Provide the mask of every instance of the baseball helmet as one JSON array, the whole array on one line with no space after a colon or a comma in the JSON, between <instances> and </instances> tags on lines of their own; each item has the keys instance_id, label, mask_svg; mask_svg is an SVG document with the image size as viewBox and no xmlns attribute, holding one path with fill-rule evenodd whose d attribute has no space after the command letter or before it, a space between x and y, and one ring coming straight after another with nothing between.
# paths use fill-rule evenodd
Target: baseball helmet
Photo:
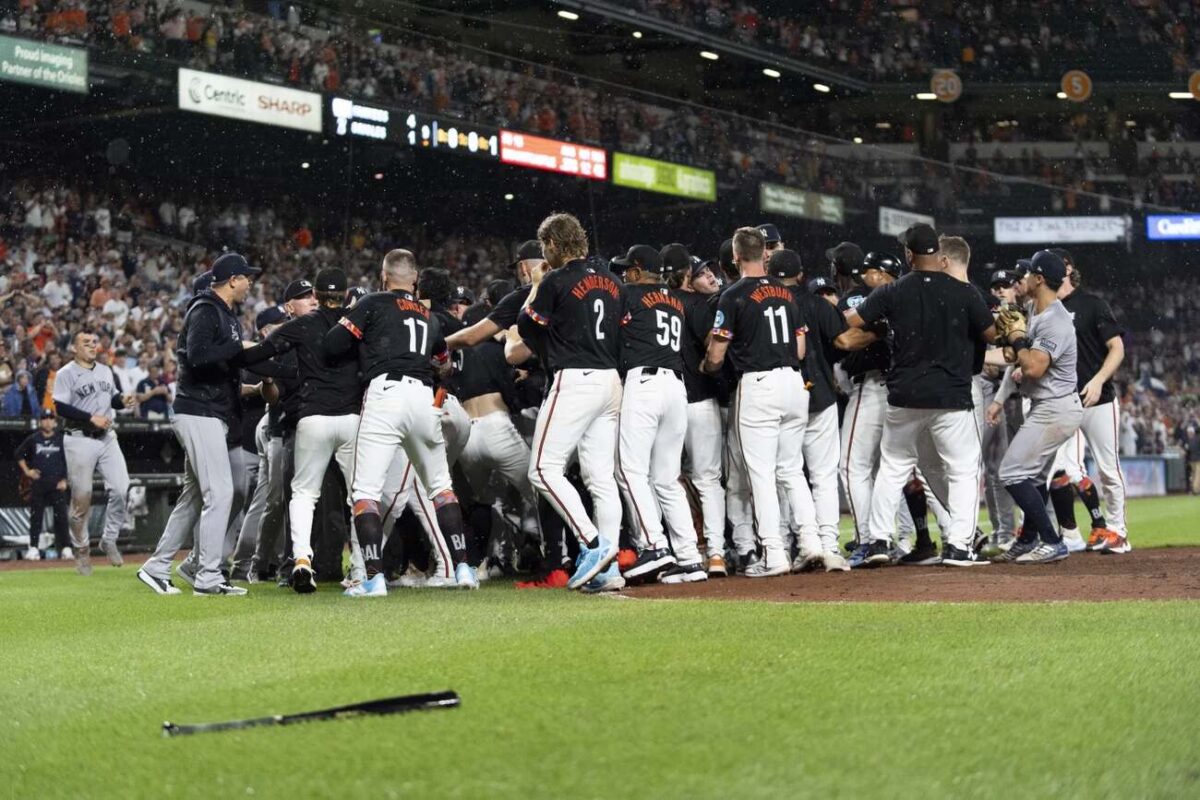
<instances>
[{"instance_id":1,"label":"baseball helmet","mask_svg":"<svg viewBox=\"0 0 1200 800\"><path fill-rule=\"evenodd\" d=\"M898 278L902 271L902 265L899 259L886 253L873 251L866 254L862 263L861 271L865 271L869 269L878 269L890 275L894 278Z\"/></svg>"}]
</instances>

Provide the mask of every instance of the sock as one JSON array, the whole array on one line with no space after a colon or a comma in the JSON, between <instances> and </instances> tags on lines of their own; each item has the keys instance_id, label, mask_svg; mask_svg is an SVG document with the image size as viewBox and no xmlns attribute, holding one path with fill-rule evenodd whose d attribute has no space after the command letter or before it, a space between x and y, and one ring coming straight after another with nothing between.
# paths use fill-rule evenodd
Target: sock
<instances>
[{"instance_id":1,"label":"sock","mask_svg":"<svg viewBox=\"0 0 1200 800\"><path fill-rule=\"evenodd\" d=\"M487 553L487 547L491 537L492 519L492 511L490 506L477 503L471 506L468 516L469 520L470 538L468 544L468 561L473 566L479 566Z\"/></svg>"},{"instance_id":2,"label":"sock","mask_svg":"<svg viewBox=\"0 0 1200 800\"><path fill-rule=\"evenodd\" d=\"M1064 471L1056 472L1050 484L1049 493L1059 526L1065 531L1070 530L1075 530L1077 526L1074 509L1074 502L1075 498L1074 489L1071 485Z\"/></svg>"},{"instance_id":3,"label":"sock","mask_svg":"<svg viewBox=\"0 0 1200 800\"><path fill-rule=\"evenodd\" d=\"M923 485L919 479L913 479L904 486L903 495L913 521L916 532L916 547L927 546L933 546L929 532L927 519L928 513L928 504Z\"/></svg>"},{"instance_id":4,"label":"sock","mask_svg":"<svg viewBox=\"0 0 1200 800\"><path fill-rule=\"evenodd\" d=\"M1025 543L1036 542L1040 535L1041 541L1052 544L1061 541L1060 537L1053 524L1046 509L1046 501L1043 495L1045 488L1044 483L1030 479L1004 486L1024 514L1024 522L1020 542Z\"/></svg>"},{"instance_id":5,"label":"sock","mask_svg":"<svg viewBox=\"0 0 1200 800\"><path fill-rule=\"evenodd\" d=\"M382 571L382 525L377 502L370 500L359 500L354 503L353 511L356 529L365 564L367 579L371 579Z\"/></svg>"},{"instance_id":6,"label":"sock","mask_svg":"<svg viewBox=\"0 0 1200 800\"><path fill-rule=\"evenodd\" d=\"M461 507L455 494L452 490L446 490L431 498L434 506L439 528L450 546L452 561L455 566L467 560L467 542Z\"/></svg>"},{"instance_id":7,"label":"sock","mask_svg":"<svg viewBox=\"0 0 1200 800\"><path fill-rule=\"evenodd\" d=\"M563 568L564 564L570 563L573 559L568 553L563 520L545 498L539 495L538 502L538 513L541 523L543 537L544 552L543 571L548 572Z\"/></svg>"},{"instance_id":8,"label":"sock","mask_svg":"<svg viewBox=\"0 0 1200 800\"><path fill-rule=\"evenodd\" d=\"M1100 503L1097 490L1090 478L1084 477L1078 485L1078 492L1091 518L1091 525L1092 529L1107 527L1105 518L1100 509Z\"/></svg>"}]
</instances>

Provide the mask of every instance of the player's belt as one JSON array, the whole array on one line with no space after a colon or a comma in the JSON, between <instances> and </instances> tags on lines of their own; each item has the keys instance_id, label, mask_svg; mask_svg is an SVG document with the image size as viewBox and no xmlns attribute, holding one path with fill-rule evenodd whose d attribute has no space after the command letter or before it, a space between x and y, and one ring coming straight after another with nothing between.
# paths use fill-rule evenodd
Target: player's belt
<instances>
[{"instance_id":1,"label":"player's belt","mask_svg":"<svg viewBox=\"0 0 1200 800\"><path fill-rule=\"evenodd\" d=\"M677 379L682 380L682 373L677 370L672 370L667 368L653 367L643 367L641 370L641 375L646 376L644 375L673 374Z\"/></svg>"},{"instance_id":2,"label":"player's belt","mask_svg":"<svg viewBox=\"0 0 1200 800\"><path fill-rule=\"evenodd\" d=\"M103 438L109 432L105 430L88 431L81 428L72 428L68 427L63 430L65 435L76 437L84 437L98 439Z\"/></svg>"},{"instance_id":3,"label":"player's belt","mask_svg":"<svg viewBox=\"0 0 1200 800\"><path fill-rule=\"evenodd\" d=\"M391 381L417 384L432 388L433 384L432 380L416 378L398 373L385 373L385 379Z\"/></svg>"},{"instance_id":4,"label":"player's belt","mask_svg":"<svg viewBox=\"0 0 1200 800\"><path fill-rule=\"evenodd\" d=\"M882 379L882 373L877 370L871 370L859 375L850 377L854 386L860 385L865 382L868 378L875 379Z\"/></svg>"}]
</instances>

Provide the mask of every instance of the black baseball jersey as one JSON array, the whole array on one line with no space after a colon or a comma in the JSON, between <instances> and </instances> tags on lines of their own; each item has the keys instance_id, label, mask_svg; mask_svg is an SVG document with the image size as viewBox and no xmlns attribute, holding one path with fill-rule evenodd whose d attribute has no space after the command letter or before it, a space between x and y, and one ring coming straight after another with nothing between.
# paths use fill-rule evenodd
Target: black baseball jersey
<instances>
[{"instance_id":1,"label":"black baseball jersey","mask_svg":"<svg viewBox=\"0 0 1200 800\"><path fill-rule=\"evenodd\" d=\"M810 384L809 414L820 413L836 403L837 397L832 366L836 357L833 342L847 327L844 317L827 301L821 297L807 292L803 286L796 286L791 288L796 303L807 323L806 353L803 362L803 373Z\"/></svg>"},{"instance_id":2,"label":"black baseball jersey","mask_svg":"<svg viewBox=\"0 0 1200 800\"><path fill-rule=\"evenodd\" d=\"M57 430L48 438L39 430L26 438L14 452L14 460L24 460L28 469L36 469L41 473L37 483L54 485L67 477L67 470L64 446L64 435L62 431Z\"/></svg>"},{"instance_id":3,"label":"black baseball jersey","mask_svg":"<svg viewBox=\"0 0 1200 800\"><path fill-rule=\"evenodd\" d=\"M797 338L806 335L805 323L789 289L773 277L744 277L721 293L713 323L712 336L730 341L729 355L736 373L759 372L784 367L799 369L801 365L797 352Z\"/></svg>"},{"instance_id":4,"label":"black baseball jersey","mask_svg":"<svg viewBox=\"0 0 1200 800\"><path fill-rule=\"evenodd\" d=\"M548 273L542 280L533 302L524 308L517 322L519 332L524 340L542 341L548 369L555 371L563 369L617 369L619 362L619 325L622 315L622 287L614 275L601 265L593 265L580 258Z\"/></svg>"},{"instance_id":5,"label":"black baseball jersey","mask_svg":"<svg viewBox=\"0 0 1200 800\"><path fill-rule=\"evenodd\" d=\"M982 333L993 325L992 314L976 288L942 272L915 271L892 283L875 290L855 309L868 326L886 317L890 327L892 342L892 366L887 377L889 405L898 407L931 409L969 409L973 407L971 389L977 354L983 340Z\"/></svg>"},{"instance_id":6,"label":"black baseball jersey","mask_svg":"<svg viewBox=\"0 0 1200 800\"><path fill-rule=\"evenodd\" d=\"M1078 289L1061 301L1073 319L1076 332L1078 385L1080 391L1099 371L1108 353L1107 341L1122 335L1125 331L1116 320L1110 306L1101 298L1084 290ZM1110 379L1103 386L1099 403L1107 403L1115 400L1115 390Z\"/></svg>"},{"instance_id":7,"label":"black baseball jersey","mask_svg":"<svg viewBox=\"0 0 1200 800\"><path fill-rule=\"evenodd\" d=\"M712 329L712 323L716 309L716 296L684 291L675 292L684 306L684 328L681 343L681 351L684 367L684 379L689 404L718 397L718 386L714 377L700 372L700 366L705 356L707 335Z\"/></svg>"},{"instance_id":8,"label":"black baseball jersey","mask_svg":"<svg viewBox=\"0 0 1200 800\"><path fill-rule=\"evenodd\" d=\"M362 391L358 359L353 352L329 357L322 348L325 334L339 322L345 310L322 307L302 316L290 320L271 333L266 342L278 353L295 350L300 381L297 392L297 419L313 415L336 416L358 413L361 407Z\"/></svg>"},{"instance_id":9,"label":"black baseball jersey","mask_svg":"<svg viewBox=\"0 0 1200 800\"><path fill-rule=\"evenodd\" d=\"M298 374L299 364L296 352L290 351L277 357L276 361L281 365L292 370L292 376L276 380L280 397L279 402L269 408L269 418L268 425L269 435L274 437L287 436L294 432L299 419L301 381Z\"/></svg>"},{"instance_id":10,"label":"black baseball jersey","mask_svg":"<svg viewBox=\"0 0 1200 800\"><path fill-rule=\"evenodd\" d=\"M635 367L659 367L682 373L684 365L681 351L684 334L685 310L678 291L659 283L659 285L625 285L624 290L625 313L622 318L621 348L622 368L625 372Z\"/></svg>"},{"instance_id":11,"label":"black baseball jersey","mask_svg":"<svg viewBox=\"0 0 1200 800\"><path fill-rule=\"evenodd\" d=\"M852 378L858 378L869 372L875 371L886 373L890 366L891 356L886 321L882 320L866 328L878 336L878 340L862 350L849 352L841 356L840 362L847 375ZM869 296L872 290L859 284L844 295L839 302L838 309L843 312L855 309Z\"/></svg>"},{"instance_id":12,"label":"black baseball jersey","mask_svg":"<svg viewBox=\"0 0 1200 800\"><path fill-rule=\"evenodd\" d=\"M532 287L527 285L518 288L504 296L494 307L487 317L504 331L516 324L521 311L530 293Z\"/></svg>"},{"instance_id":13,"label":"black baseball jersey","mask_svg":"<svg viewBox=\"0 0 1200 800\"><path fill-rule=\"evenodd\" d=\"M346 348L345 332L359 343L360 368L363 382L368 383L381 374L411 377L431 385L434 381L433 362L445 363L449 357L439 318L409 292L398 290L372 293L361 299L355 307L344 312L337 324L325 335L326 348L329 355L337 355Z\"/></svg>"},{"instance_id":14,"label":"black baseball jersey","mask_svg":"<svg viewBox=\"0 0 1200 800\"><path fill-rule=\"evenodd\" d=\"M504 356L504 345L494 340L489 339L475 346L460 351L462 362L457 374L457 397L462 401L493 393L500 393L511 410L516 408L515 369L507 363Z\"/></svg>"}]
</instances>

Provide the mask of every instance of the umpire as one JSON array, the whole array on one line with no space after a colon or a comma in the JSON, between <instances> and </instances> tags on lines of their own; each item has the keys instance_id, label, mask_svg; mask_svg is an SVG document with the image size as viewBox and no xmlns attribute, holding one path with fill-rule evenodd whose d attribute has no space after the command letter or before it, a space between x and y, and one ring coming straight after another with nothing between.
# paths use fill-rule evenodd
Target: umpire
<instances>
[{"instance_id":1,"label":"umpire","mask_svg":"<svg viewBox=\"0 0 1200 800\"><path fill-rule=\"evenodd\" d=\"M227 253L212 263L213 285L193 298L186 313L177 344L178 383L172 427L186 457L183 488L153 555L138 572L136 577L158 594L177 594L180 590L170 582L170 564L176 552L187 544L195 529L196 570L193 587L195 595L245 595L247 590L230 584L220 572L222 552L233 499L233 468L226 442L228 429L240 425L240 367L252 362L243 349L253 346L244 341L234 307L247 297L253 278L261 273L237 253ZM255 361L268 356L260 351Z\"/></svg>"},{"instance_id":2,"label":"umpire","mask_svg":"<svg viewBox=\"0 0 1200 800\"><path fill-rule=\"evenodd\" d=\"M30 523L29 550L43 550L39 543L44 522L45 508L50 505L54 512L54 546L66 557L70 557L68 525L67 471L63 433L58 430L54 412L45 408L40 414L39 429L24 440L13 454L24 476L32 481L30 492Z\"/></svg>"}]
</instances>

